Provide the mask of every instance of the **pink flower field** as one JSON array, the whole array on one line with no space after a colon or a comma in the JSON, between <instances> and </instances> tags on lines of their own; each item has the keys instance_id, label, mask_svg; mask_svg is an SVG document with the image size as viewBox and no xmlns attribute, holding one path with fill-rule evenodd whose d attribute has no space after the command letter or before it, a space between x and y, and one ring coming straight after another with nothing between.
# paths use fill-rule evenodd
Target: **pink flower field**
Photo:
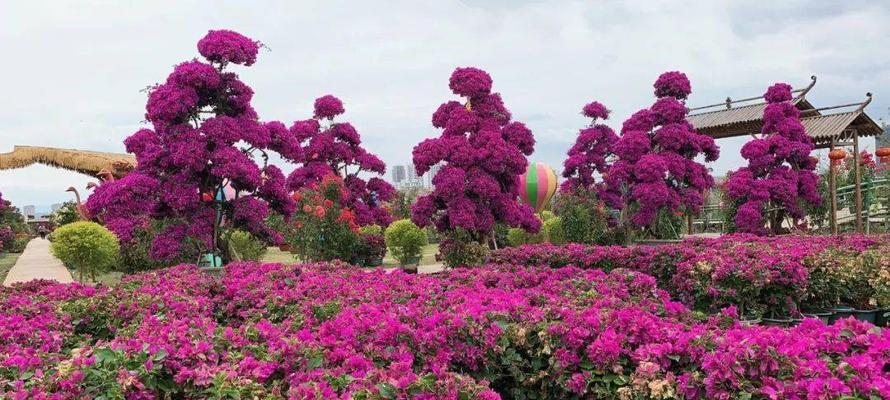
<instances>
[{"instance_id":1,"label":"pink flower field","mask_svg":"<svg viewBox=\"0 0 890 400\"><path fill-rule=\"evenodd\" d=\"M17 399L152 398L365 399L657 398L771 398L775 399L882 398L890 397L890 331L850 318L828 325L812 318L790 328L743 325L733 305L709 314L694 311L659 288L655 277L625 268L610 269L522 265L516 256L498 255L516 261L430 275L370 272L336 262L305 265L230 263L221 277L213 277L188 264L128 277L116 288L101 288L38 281L0 291L0 385L4 397ZM872 247L881 244L854 237L843 245ZM594 253L600 248L579 246L570 251ZM688 243L687 251L699 249L696 243Z\"/></svg>"}]
</instances>

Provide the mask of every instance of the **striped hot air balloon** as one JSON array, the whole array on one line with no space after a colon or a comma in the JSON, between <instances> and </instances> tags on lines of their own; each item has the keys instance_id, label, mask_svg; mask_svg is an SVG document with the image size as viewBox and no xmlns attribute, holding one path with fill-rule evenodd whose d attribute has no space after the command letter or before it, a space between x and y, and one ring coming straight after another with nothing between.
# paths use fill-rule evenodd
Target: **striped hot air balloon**
<instances>
[{"instance_id":1,"label":"striped hot air balloon","mask_svg":"<svg viewBox=\"0 0 890 400\"><path fill-rule=\"evenodd\" d=\"M524 175L520 176L519 197L522 202L534 208L537 213L542 212L549 203L556 191L557 187L557 176L553 169L541 162L534 162L529 165Z\"/></svg>"}]
</instances>

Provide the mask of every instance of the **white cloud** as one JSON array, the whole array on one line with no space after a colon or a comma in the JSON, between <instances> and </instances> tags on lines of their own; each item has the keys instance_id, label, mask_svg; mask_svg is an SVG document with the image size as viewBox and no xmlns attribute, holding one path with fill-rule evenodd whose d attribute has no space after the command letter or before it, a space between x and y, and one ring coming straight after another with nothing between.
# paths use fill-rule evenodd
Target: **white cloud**
<instances>
[{"instance_id":1,"label":"white cloud","mask_svg":"<svg viewBox=\"0 0 890 400\"><path fill-rule=\"evenodd\" d=\"M755 96L776 80L804 85L812 73L821 78L811 97L818 106L860 100L868 90L876 92L870 114L881 117L889 104L882 89L890 86L890 54L885 48L890 32L888 8L868 2L765 3L737 2L647 2L531 1L269 2L210 3L200 2L5 2L0 8L0 76L4 76L4 95L0 97L0 151L8 151L16 143L122 152L122 139L137 129L143 118L145 95L140 89L164 79L175 63L197 56L195 43L208 29L231 28L263 42L272 50L262 52L256 65L238 71L256 91L254 105L264 119L296 120L310 116L312 99L329 92L345 100L348 118L361 131L367 148L391 164L408 162L413 145L435 133L428 120L439 103L453 97L447 89L447 78L455 66L475 65L489 70L513 115L533 128L540 146L533 157L558 168L578 129L587 122L578 112L583 104L596 98L614 110L611 124L617 129L624 117L652 103L652 81L665 69L685 70L694 84L690 105L711 104L727 97ZM0 173L0 191L18 203L47 204L65 199L63 188L83 178L64 171L33 168ZM724 156L713 166L718 174L738 165L740 140L720 141Z\"/></svg>"}]
</instances>

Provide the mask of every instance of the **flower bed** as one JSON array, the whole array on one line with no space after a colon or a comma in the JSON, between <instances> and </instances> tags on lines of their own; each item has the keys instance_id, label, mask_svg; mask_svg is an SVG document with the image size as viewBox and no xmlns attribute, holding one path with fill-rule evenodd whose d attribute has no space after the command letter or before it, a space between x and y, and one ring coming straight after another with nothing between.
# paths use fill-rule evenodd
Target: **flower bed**
<instances>
[{"instance_id":1,"label":"flower bed","mask_svg":"<svg viewBox=\"0 0 890 400\"><path fill-rule=\"evenodd\" d=\"M796 314L798 306L827 307L839 297L841 301L851 296L864 297L851 292L867 292L865 297L880 298L868 281L875 282L880 269L890 269L890 237L853 235L840 237L822 236L799 236L761 237L740 234L723 236L716 239L690 239L681 243L658 246L590 246L573 244L562 246L543 244L501 249L491 255L490 263L559 267L571 265L581 268L596 268L606 270L621 268L644 272L655 277L660 287L669 291L674 298L697 310L712 311L731 305L743 306L760 315ZM844 264L873 264L867 276L861 268L855 271ZM860 276L858 287L849 288L850 272ZM865 307L861 300L850 298L858 306ZM810 278L815 272L817 281Z\"/></svg>"},{"instance_id":2,"label":"flower bed","mask_svg":"<svg viewBox=\"0 0 890 400\"><path fill-rule=\"evenodd\" d=\"M365 272L337 264L295 265L243 263L229 265L223 278L210 278L189 265L128 277L115 289L102 289L40 282L0 290L0 398L93 398L102 393L108 398L243 398L466 399L595 397L602 398L808 398L890 396L890 332L851 319L829 326L812 319L795 328L743 327L730 308L704 321L657 287L655 278L633 271L493 265L435 275Z\"/></svg>"}]
</instances>

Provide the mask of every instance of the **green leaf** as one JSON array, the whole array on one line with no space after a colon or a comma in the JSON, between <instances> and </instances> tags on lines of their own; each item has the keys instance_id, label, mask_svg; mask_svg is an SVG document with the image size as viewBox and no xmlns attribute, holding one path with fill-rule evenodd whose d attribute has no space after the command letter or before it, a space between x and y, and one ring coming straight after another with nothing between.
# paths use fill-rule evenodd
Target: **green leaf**
<instances>
[{"instance_id":1,"label":"green leaf","mask_svg":"<svg viewBox=\"0 0 890 400\"><path fill-rule=\"evenodd\" d=\"M117 354L113 350L105 348L101 348L94 350L93 355L94 353L96 363L102 365L115 361L117 358Z\"/></svg>"},{"instance_id":2,"label":"green leaf","mask_svg":"<svg viewBox=\"0 0 890 400\"><path fill-rule=\"evenodd\" d=\"M321 368L323 364L323 356L319 355L317 355L310 358L307 364L307 368L310 370Z\"/></svg>"},{"instance_id":3,"label":"green leaf","mask_svg":"<svg viewBox=\"0 0 890 400\"><path fill-rule=\"evenodd\" d=\"M376 386L378 389L381 396L386 399L396 399L397 394L397 390L395 386L391 384L387 383L381 383Z\"/></svg>"}]
</instances>

